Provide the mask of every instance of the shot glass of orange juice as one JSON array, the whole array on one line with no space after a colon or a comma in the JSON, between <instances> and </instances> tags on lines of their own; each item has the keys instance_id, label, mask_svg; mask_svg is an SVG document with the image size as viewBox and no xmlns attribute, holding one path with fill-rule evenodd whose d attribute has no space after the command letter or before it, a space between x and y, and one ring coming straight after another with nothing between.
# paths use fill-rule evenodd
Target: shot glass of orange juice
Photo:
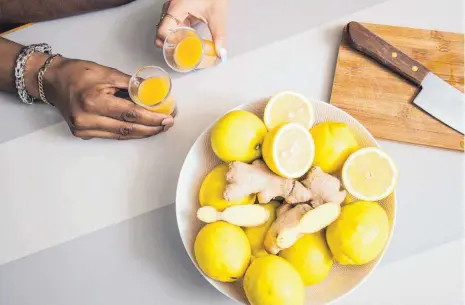
<instances>
[{"instance_id":1,"label":"shot glass of orange juice","mask_svg":"<svg viewBox=\"0 0 465 305\"><path fill-rule=\"evenodd\" d=\"M163 47L163 53L165 60L169 67L178 72L189 72L198 69L202 69L216 65L220 60L216 54L214 45L212 41L201 38L197 32L197 31L189 27L179 27L170 32L166 38Z\"/></svg>"},{"instance_id":2,"label":"shot glass of orange juice","mask_svg":"<svg viewBox=\"0 0 465 305\"><path fill-rule=\"evenodd\" d=\"M174 117L177 112L177 107L174 99L171 93L171 85L172 87L171 79L165 70L156 66L145 66L135 72L130 79L128 92L132 100L137 104L151 111L172 115Z\"/></svg>"}]
</instances>

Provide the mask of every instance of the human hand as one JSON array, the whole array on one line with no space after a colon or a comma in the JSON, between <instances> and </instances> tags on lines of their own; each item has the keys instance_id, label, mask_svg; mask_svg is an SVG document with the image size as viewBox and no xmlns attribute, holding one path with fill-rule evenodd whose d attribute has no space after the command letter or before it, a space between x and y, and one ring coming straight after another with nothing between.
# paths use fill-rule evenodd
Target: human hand
<instances>
[{"instance_id":1,"label":"human hand","mask_svg":"<svg viewBox=\"0 0 465 305\"><path fill-rule=\"evenodd\" d=\"M226 30L226 18L227 0L171 0L164 3L161 18L157 32L155 43L158 47L162 47L165 39L171 30L179 26L186 26L191 27L201 21L205 23L209 28L214 42L217 55L224 63L227 59L227 52L225 48Z\"/></svg>"},{"instance_id":2,"label":"human hand","mask_svg":"<svg viewBox=\"0 0 465 305\"><path fill-rule=\"evenodd\" d=\"M143 138L155 135L168 129L174 124L173 118L168 115L152 112L125 99L113 96L120 89L127 89L129 81L129 76L115 69L110 68L88 61L69 59L57 57L52 63L44 75L44 90L48 101L57 107L68 124L73 135L84 139L97 138L103 138L123 140Z\"/></svg>"}]
</instances>

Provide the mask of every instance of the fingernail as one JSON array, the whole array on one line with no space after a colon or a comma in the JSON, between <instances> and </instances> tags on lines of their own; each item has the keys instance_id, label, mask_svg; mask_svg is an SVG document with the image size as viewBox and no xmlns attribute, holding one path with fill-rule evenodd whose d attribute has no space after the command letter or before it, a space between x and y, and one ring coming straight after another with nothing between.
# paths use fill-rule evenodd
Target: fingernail
<instances>
[{"instance_id":1,"label":"fingernail","mask_svg":"<svg viewBox=\"0 0 465 305\"><path fill-rule=\"evenodd\" d=\"M227 61L227 52L225 48L220 48L219 52L220 56L220 57L222 64L225 64Z\"/></svg>"},{"instance_id":2,"label":"fingernail","mask_svg":"<svg viewBox=\"0 0 465 305\"><path fill-rule=\"evenodd\" d=\"M163 131L164 132L165 132L171 128L171 126L164 126Z\"/></svg>"},{"instance_id":3,"label":"fingernail","mask_svg":"<svg viewBox=\"0 0 465 305\"><path fill-rule=\"evenodd\" d=\"M164 119L161 123L161 125L166 126L164 127L168 126L172 126L174 123L174 122L173 118L168 118Z\"/></svg>"}]
</instances>

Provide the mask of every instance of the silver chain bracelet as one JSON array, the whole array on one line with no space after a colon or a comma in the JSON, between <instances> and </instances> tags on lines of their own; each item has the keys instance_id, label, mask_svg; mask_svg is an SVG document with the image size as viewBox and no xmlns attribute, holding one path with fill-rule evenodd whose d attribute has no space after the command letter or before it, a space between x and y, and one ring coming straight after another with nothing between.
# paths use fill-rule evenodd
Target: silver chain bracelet
<instances>
[{"instance_id":1,"label":"silver chain bracelet","mask_svg":"<svg viewBox=\"0 0 465 305\"><path fill-rule=\"evenodd\" d=\"M46 98L43 86L43 78L45 73L52 62L56 57L61 56L60 54L54 54L47 58L47 59L44 64L40 69L38 73L37 79L38 81L38 88L40 99L46 104L54 106Z\"/></svg>"},{"instance_id":2,"label":"silver chain bracelet","mask_svg":"<svg viewBox=\"0 0 465 305\"><path fill-rule=\"evenodd\" d=\"M15 82L18 94L20 98L24 103L28 104L32 104L35 99L31 96L29 94L26 89L25 81L24 77L26 72L26 67L27 61L31 55L35 52L40 52L44 53L51 54L52 48L48 44L43 43L39 44L35 44L27 46L22 48L16 60L16 64L14 74L15 72Z\"/></svg>"}]
</instances>

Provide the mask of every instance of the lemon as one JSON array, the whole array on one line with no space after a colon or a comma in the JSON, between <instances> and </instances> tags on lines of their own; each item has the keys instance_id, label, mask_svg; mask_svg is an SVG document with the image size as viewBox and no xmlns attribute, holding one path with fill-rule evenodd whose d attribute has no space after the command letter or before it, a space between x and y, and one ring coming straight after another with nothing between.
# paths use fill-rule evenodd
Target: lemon
<instances>
[{"instance_id":1,"label":"lemon","mask_svg":"<svg viewBox=\"0 0 465 305\"><path fill-rule=\"evenodd\" d=\"M339 122L331 122L329 121L320 123L311 128L310 131L313 137L315 145L315 156L313 164L315 166L319 166L325 173L334 173L340 170L344 163L351 153L355 152L359 147L353 134L347 124Z\"/></svg>"},{"instance_id":2,"label":"lemon","mask_svg":"<svg viewBox=\"0 0 465 305\"><path fill-rule=\"evenodd\" d=\"M328 226L326 233L327 242L332 253L336 261L343 265L360 265L365 264L375 259L383 250L387 242L389 233L389 223L387 215L383 208L377 202L362 201L358 201L343 206L339 218L334 222Z\"/></svg>"},{"instance_id":3,"label":"lemon","mask_svg":"<svg viewBox=\"0 0 465 305\"><path fill-rule=\"evenodd\" d=\"M347 192L346 191L346 195L343 202L342 201L341 205L345 205L350 203L356 201L353 197L352 195L351 195Z\"/></svg>"},{"instance_id":4,"label":"lemon","mask_svg":"<svg viewBox=\"0 0 465 305\"><path fill-rule=\"evenodd\" d=\"M314 157L314 143L311 135L307 129L296 123L288 123L272 129L265 137L262 151L264 160L268 167L275 173L283 177L290 178L297 178L303 176L311 167Z\"/></svg>"},{"instance_id":5,"label":"lemon","mask_svg":"<svg viewBox=\"0 0 465 305\"><path fill-rule=\"evenodd\" d=\"M217 211L222 211L230 206L237 205L253 204L255 202L256 196L254 193L241 199L231 202L224 199L224 192L227 184L225 176L229 169L227 164L223 163L215 167L204 179L200 188L199 195L199 201L201 206L210 206L214 207Z\"/></svg>"},{"instance_id":6,"label":"lemon","mask_svg":"<svg viewBox=\"0 0 465 305\"><path fill-rule=\"evenodd\" d=\"M261 119L254 114L243 110L235 110L228 113L218 120L214 125L211 132L211 145L214 152L220 159L226 162L236 161L240 161L248 163L261 157L261 147L264 137L267 132L266 126Z\"/></svg>"},{"instance_id":7,"label":"lemon","mask_svg":"<svg viewBox=\"0 0 465 305\"><path fill-rule=\"evenodd\" d=\"M272 255L267 255L253 260L245 275L243 284L246 295L251 305L303 305L305 300L305 288L302 280L299 274L291 264L284 259L280 257Z\"/></svg>"},{"instance_id":8,"label":"lemon","mask_svg":"<svg viewBox=\"0 0 465 305\"><path fill-rule=\"evenodd\" d=\"M278 254L291 263L300 274L306 286L317 284L325 279L331 270L333 263L332 255L327 245L323 231L320 231L312 234L307 234L298 239L296 243L289 248L283 250Z\"/></svg>"},{"instance_id":9,"label":"lemon","mask_svg":"<svg viewBox=\"0 0 465 305\"><path fill-rule=\"evenodd\" d=\"M274 221L275 221L277 217L276 214L276 210L280 204L280 203L276 201L271 202L266 204L260 204L270 212L270 216L267 221L267 222L262 225L255 227L251 227L243 228L249 240L251 247L252 254L253 258L261 257L268 254L264 247L264 241L266 234Z\"/></svg>"},{"instance_id":10,"label":"lemon","mask_svg":"<svg viewBox=\"0 0 465 305\"><path fill-rule=\"evenodd\" d=\"M344 164L342 171L342 180L345 188L351 195L359 199L369 201L376 201L384 199L393 192L397 183L398 173L397 169L392 159L384 152L378 148L374 147L370 147L361 149L351 155Z\"/></svg>"},{"instance_id":11,"label":"lemon","mask_svg":"<svg viewBox=\"0 0 465 305\"><path fill-rule=\"evenodd\" d=\"M215 280L223 282L234 282L243 276L250 262L251 252L249 242L246 235L240 227L221 221L208 224L201 229L196 238L194 245L194 251L196 260L201 270L209 277Z\"/></svg>"},{"instance_id":12,"label":"lemon","mask_svg":"<svg viewBox=\"0 0 465 305\"><path fill-rule=\"evenodd\" d=\"M291 91L282 91L271 97L266 106L264 112L264 121L266 126L270 130L285 123L297 123L301 125L306 129L310 129L314 122L315 118L313 106L306 97L299 93Z\"/></svg>"}]
</instances>

